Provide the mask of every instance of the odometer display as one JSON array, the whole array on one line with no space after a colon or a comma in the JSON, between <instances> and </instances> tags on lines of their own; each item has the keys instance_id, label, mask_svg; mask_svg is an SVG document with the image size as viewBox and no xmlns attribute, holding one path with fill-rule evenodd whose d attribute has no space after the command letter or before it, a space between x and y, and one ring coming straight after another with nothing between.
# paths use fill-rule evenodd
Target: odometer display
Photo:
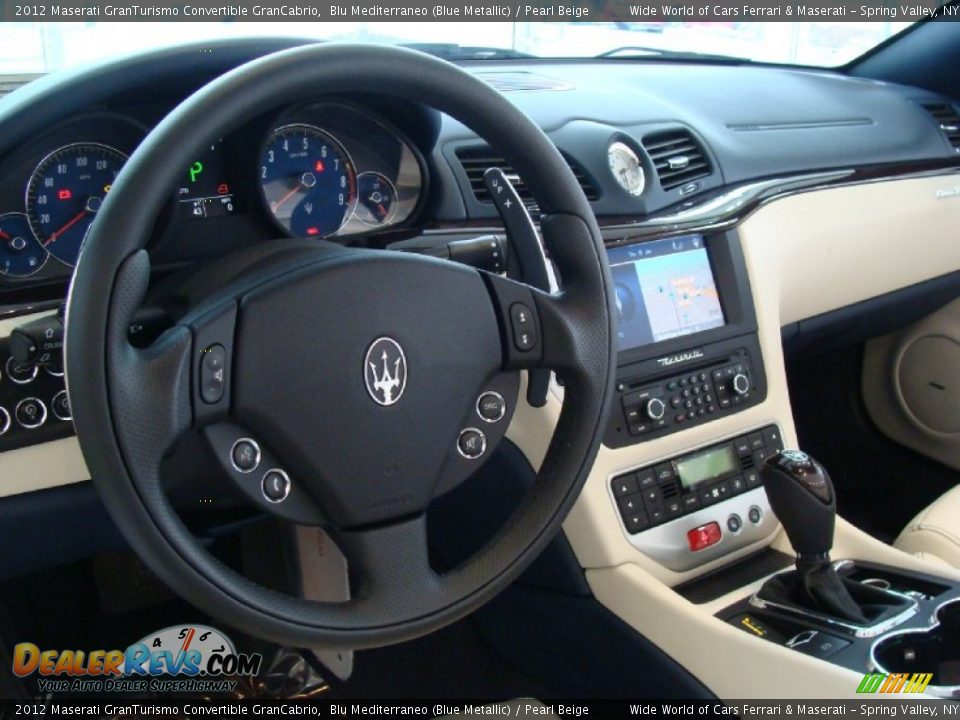
<instances>
[{"instance_id":1,"label":"odometer display","mask_svg":"<svg viewBox=\"0 0 960 720\"><path fill-rule=\"evenodd\" d=\"M292 235L305 238L314 237L320 238L335 234L350 216L356 203L356 176L352 162L342 145L328 133L314 126L305 124L291 124L276 129L271 135L264 149L259 170L260 182L266 203L277 222Z\"/></svg>"},{"instance_id":2,"label":"odometer display","mask_svg":"<svg viewBox=\"0 0 960 720\"><path fill-rule=\"evenodd\" d=\"M91 143L78 143L59 148L43 159L30 177L26 199L27 214L33 234L52 256L70 266L75 264L86 234L121 168L127 159L123 153L106 145Z\"/></svg>"}]
</instances>

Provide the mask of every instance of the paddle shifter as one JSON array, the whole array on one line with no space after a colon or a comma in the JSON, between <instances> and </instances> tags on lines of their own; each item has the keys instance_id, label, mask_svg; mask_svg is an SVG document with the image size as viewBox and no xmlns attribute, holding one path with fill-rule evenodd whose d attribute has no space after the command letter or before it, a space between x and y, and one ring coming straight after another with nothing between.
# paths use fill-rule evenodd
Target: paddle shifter
<instances>
[{"instance_id":1,"label":"paddle shifter","mask_svg":"<svg viewBox=\"0 0 960 720\"><path fill-rule=\"evenodd\" d=\"M823 466L800 450L784 450L770 457L761 468L761 475L771 507L781 522L797 554L795 575L791 577L778 576L768 583L779 583L765 589L777 594L778 599L843 620L859 624L867 623L867 619L860 605L851 595L848 585L837 573L830 559L835 524L836 502L832 481Z\"/></svg>"}]
</instances>

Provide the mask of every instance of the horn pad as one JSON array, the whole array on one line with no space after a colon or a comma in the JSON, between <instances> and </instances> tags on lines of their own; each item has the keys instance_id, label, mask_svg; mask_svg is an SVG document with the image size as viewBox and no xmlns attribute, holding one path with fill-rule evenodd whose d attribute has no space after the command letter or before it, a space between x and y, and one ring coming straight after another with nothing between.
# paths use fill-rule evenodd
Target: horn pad
<instances>
[{"instance_id":1,"label":"horn pad","mask_svg":"<svg viewBox=\"0 0 960 720\"><path fill-rule=\"evenodd\" d=\"M495 383L503 396L501 339L490 295L479 272L465 266L399 253L357 250L303 271L277 277L242 298L235 342L233 414L285 462L294 482L302 484L321 505L333 524L342 527L354 527L423 511L436 492L447 490L477 469L478 463L457 453L457 442L462 428L477 424L474 414L478 396ZM517 382L506 402L514 408Z\"/></svg>"}]
</instances>

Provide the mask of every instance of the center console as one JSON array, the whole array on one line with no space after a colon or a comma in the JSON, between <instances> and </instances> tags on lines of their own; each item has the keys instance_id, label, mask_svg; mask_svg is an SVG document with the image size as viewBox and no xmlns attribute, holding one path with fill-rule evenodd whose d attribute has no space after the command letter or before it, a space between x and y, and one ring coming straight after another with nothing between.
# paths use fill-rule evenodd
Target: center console
<instances>
[{"instance_id":1,"label":"center console","mask_svg":"<svg viewBox=\"0 0 960 720\"><path fill-rule=\"evenodd\" d=\"M618 353L617 394L603 443L613 449L637 445L741 412L764 401L767 386L746 265L737 235L731 232L708 234L697 233L637 242L628 237L607 246L618 310ZM623 470L608 478L609 493L630 544L665 567L680 573L767 538L777 525L760 484L759 468L765 458L783 448L779 426L750 427L720 442Z\"/></svg>"}]
</instances>

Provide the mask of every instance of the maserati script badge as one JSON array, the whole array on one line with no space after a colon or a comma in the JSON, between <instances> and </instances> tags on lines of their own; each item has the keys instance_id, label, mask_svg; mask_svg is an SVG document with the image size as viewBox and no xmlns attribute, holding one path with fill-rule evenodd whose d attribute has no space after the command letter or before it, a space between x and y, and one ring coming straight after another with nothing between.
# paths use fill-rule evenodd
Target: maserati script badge
<instances>
[{"instance_id":1,"label":"maserati script badge","mask_svg":"<svg viewBox=\"0 0 960 720\"><path fill-rule=\"evenodd\" d=\"M396 403L402 396L407 383L407 367L406 360L402 347L390 337L381 337L374 341L368 349L364 361L364 376L366 388L371 398L380 406L390 406Z\"/></svg>"}]
</instances>

